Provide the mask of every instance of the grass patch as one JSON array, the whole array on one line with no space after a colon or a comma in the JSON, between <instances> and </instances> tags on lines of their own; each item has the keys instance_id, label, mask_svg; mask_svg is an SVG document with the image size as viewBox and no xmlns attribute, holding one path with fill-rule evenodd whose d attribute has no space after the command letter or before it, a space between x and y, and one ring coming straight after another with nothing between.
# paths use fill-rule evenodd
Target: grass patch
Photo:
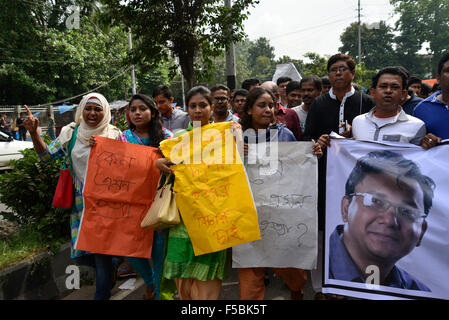
<instances>
[{"instance_id":1,"label":"grass patch","mask_svg":"<svg viewBox=\"0 0 449 320\"><path fill-rule=\"evenodd\" d=\"M23 227L20 231L6 239L0 240L0 270L4 269L43 252L50 250L55 252L55 251L59 250L60 245L69 240L61 238L53 240L54 241L45 240L41 233L30 227Z\"/></svg>"}]
</instances>

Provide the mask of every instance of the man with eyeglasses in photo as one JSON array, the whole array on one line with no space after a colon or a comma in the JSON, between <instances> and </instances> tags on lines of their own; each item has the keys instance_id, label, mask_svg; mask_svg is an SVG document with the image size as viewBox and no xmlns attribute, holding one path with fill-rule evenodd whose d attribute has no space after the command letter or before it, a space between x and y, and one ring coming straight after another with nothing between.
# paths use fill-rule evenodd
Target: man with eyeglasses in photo
<instances>
[{"instance_id":1,"label":"man with eyeglasses in photo","mask_svg":"<svg viewBox=\"0 0 449 320\"><path fill-rule=\"evenodd\" d=\"M226 122L231 121L238 122L241 120L237 116L233 115L230 109L230 90L226 85L218 84L211 88L211 93L213 100L213 112L212 117L215 122Z\"/></svg>"},{"instance_id":2,"label":"man with eyeglasses in photo","mask_svg":"<svg viewBox=\"0 0 449 320\"><path fill-rule=\"evenodd\" d=\"M341 201L341 214L344 225L338 225L331 235L329 241L329 278L339 280L364 283L371 272L367 273L368 267L375 266L379 269L379 285L412 290L431 291L428 287L406 272L395 265L398 261L420 245L427 228L426 218L432 205L433 193L436 183L430 178L422 174L418 166L412 161L395 152L387 151L374 151L360 158L347 179L345 187L345 194Z\"/></svg>"}]
</instances>

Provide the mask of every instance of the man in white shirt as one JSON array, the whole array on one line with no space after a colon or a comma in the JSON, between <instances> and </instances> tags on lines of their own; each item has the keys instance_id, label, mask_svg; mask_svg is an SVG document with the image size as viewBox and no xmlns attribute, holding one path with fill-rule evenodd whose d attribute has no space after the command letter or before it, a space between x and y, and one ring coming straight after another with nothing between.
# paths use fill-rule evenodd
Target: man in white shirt
<instances>
[{"instance_id":1,"label":"man in white shirt","mask_svg":"<svg viewBox=\"0 0 449 320\"><path fill-rule=\"evenodd\" d=\"M407 80L406 74L399 67L386 67L380 71L373 79L373 94L376 106L367 113L358 116L353 120L352 127L352 134L354 138L358 140L411 143L419 145L426 132L426 128L423 121L407 114L402 110L401 103L407 94L406 86ZM322 147L329 146L330 140L328 135L322 135L318 142Z\"/></svg>"},{"instance_id":2,"label":"man in white shirt","mask_svg":"<svg viewBox=\"0 0 449 320\"><path fill-rule=\"evenodd\" d=\"M302 104L292 107L297 112L300 122L301 128L304 133L305 130L305 125L308 113L310 109L312 102L321 94L322 90L322 84L321 80L318 76L314 75L308 75L301 79L299 83L299 92L302 98ZM287 97L290 107L290 96L294 95L296 88L292 86L292 80L287 86Z\"/></svg>"}]
</instances>

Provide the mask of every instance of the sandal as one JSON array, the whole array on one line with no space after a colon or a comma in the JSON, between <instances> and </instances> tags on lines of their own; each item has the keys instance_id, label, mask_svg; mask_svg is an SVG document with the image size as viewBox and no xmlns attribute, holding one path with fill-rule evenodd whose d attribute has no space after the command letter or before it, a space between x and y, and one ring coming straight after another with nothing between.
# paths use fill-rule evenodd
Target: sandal
<instances>
[{"instance_id":1,"label":"sandal","mask_svg":"<svg viewBox=\"0 0 449 320\"><path fill-rule=\"evenodd\" d=\"M133 277L137 276L137 274L136 272L131 266L128 262L126 262L120 266L117 272L117 274L118 278L122 278Z\"/></svg>"}]
</instances>

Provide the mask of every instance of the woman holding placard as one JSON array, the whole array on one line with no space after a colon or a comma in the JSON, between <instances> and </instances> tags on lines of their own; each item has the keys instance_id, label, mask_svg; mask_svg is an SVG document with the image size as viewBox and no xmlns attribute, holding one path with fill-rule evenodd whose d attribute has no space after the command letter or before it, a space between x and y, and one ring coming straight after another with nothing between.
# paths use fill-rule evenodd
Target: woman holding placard
<instances>
[{"instance_id":1,"label":"woman holding placard","mask_svg":"<svg viewBox=\"0 0 449 320\"><path fill-rule=\"evenodd\" d=\"M191 241L184 223L182 221L179 225L172 227L169 231L166 256L163 269L163 276L167 279L174 279L178 290L179 295L182 300L218 300L220 293L223 279L227 276L227 250L223 250L216 252L195 256ZM187 109L191 122L186 130L179 131L175 134L175 138L189 131L193 130L193 122L200 122L202 127L212 122L211 117L213 106L213 102L210 91L206 87L198 86L193 88L188 92L186 97ZM173 174L173 170L169 167L172 163L167 159L163 158L156 161L156 165L162 172L166 173ZM240 129L240 125L236 123L231 123L231 130Z\"/></svg>"},{"instance_id":2,"label":"woman holding placard","mask_svg":"<svg viewBox=\"0 0 449 320\"><path fill-rule=\"evenodd\" d=\"M126 114L129 127L120 137L121 141L153 147L157 148L162 140L173 137L172 132L162 126L160 114L153 100L149 97L143 94L134 94L128 105ZM144 258L128 257L126 258L131 265L139 274L143 279L147 286L144 296L144 300L152 300L160 298L159 285L161 276L163 259L164 239L163 231L159 230L154 231L152 252L153 268L151 266L149 260Z\"/></svg>"},{"instance_id":3,"label":"woman holding placard","mask_svg":"<svg viewBox=\"0 0 449 320\"><path fill-rule=\"evenodd\" d=\"M76 112L75 121L62 128L60 135L50 145L46 145L38 133L39 120L33 116L29 108L25 106L28 116L23 125L29 132L33 142L34 148L42 161L60 158L69 153L69 159L72 169L74 200L70 222L72 241L72 257L77 263L94 267L96 271L96 285L95 300L106 300L110 298L114 280L116 262L111 255L94 254L74 249L83 210L83 198L82 193L89 157L91 136L101 136L117 140L121 133L119 129L109 124L111 118L110 107L105 97L98 93L91 93L83 97Z\"/></svg>"},{"instance_id":4,"label":"woman holding placard","mask_svg":"<svg viewBox=\"0 0 449 320\"><path fill-rule=\"evenodd\" d=\"M246 98L246 102L241 113L241 122L244 129L244 137L245 143L244 148L245 156L248 156L249 149L248 143L258 144L264 142L282 142L297 141L292 132L283 124L275 122L275 115L274 113L276 100L271 91L261 87L252 89ZM262 267L258 268L238 268L240 300L263 300L265 292L264 275L265 277L265 268ZM305 270L294 268L273 268L273 270L279 278L282 278L291 291L291 298L294 300L302 299L303 293L302 289L306 281L307 277ZM313 148L313 154L319 157L323 154L318 145Z\"/></svg>"}]
</instances>

